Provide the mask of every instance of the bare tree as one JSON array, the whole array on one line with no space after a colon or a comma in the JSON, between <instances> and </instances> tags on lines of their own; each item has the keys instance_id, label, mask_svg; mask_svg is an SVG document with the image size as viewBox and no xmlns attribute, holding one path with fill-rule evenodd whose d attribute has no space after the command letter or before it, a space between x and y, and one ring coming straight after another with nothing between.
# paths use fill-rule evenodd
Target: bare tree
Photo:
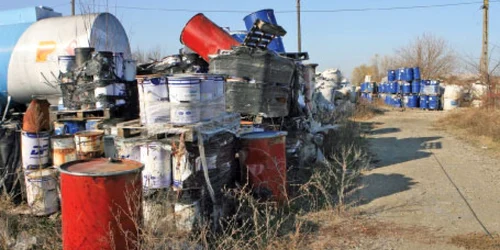
<instances>
[{"instance_id":1,"label":"bare tree","mask_svg":"<svg viewBox=\"0 0 500 250\"><path fill-rule=\"evenodd\" d=\"M160 60L163 56L163 49L159 45L146 51L139 47L136 48L132 53L132 58L138 62L139 63L143 63Z\"/></svg>"},{"instance_id":2,"label":"bare tree","mask_svg":"<svg viewBox=\"0 0 500 250\"><path fill-rule=\"evenodd\" d=\"M353 72L351 76L351 83L358 85L364 81L366 75L372 75L370 76L378 75L377 68L372 65L369 65L363 64L359 66L355 68L354 68ZM375 81L377 80L375 79L374 79Z\"/></svg>"},{"instance_id":3,"label":"bare tree","mask_svg":"<svg viewBox=\"0 0 500 250\"><path fill-rule=\"evenodd\" d=\"M415 38L413 42L396 50L396 59L400 66L401 67L420 67L422 77L426 79L436 79L453 73L457 66L457 56L447 41L444 39L431 34L424 33L424 34Z\"/></svg>"}]
</instances>

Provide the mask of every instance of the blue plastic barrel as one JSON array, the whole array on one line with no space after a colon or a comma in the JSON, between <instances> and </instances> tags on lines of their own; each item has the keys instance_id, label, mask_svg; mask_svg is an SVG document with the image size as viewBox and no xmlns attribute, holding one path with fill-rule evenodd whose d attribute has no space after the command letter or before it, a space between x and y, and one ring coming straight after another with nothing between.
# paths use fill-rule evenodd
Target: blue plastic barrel
<instances>
[{"instance_id":1,"label":"blue plastic barrel","mask_svg":"<svg viewBox=\"0 0 500 250\"><path fill-rule=\"evenodd\" d=\"M247 31L231 31L230 34L233 38L235 38L238 42L243 43L247 35Z\"/></svg>"},{"instance_id":2,"label":"blue plastic barrel","mask_svg":"<svg viewBox=\"0 0 500 250\"><path fill-rule=\"evenodd\" d=\"M407 82L404 82L402 86L402 90L403 94L408 94L412 93L412 87L411 83Z\"/></svg>"},{"instance_id":3,"label":"blue plastic barrel","mask_svg":"<svg viewBox=\"0 0 500 250\"><path fill-rule=\"evenodd\" d=\"M418 107L418 96L416 95L405 95L403 99L404 101L404 105L409 108L414 108Z\"/></svg>"},{"instance_id":4,"label":"blue plastic barrel","mask_svg":"<svg viewBox=\"0 0 500 250\"><path fill-rule=\"evenodd\" d=\"M361 83L360 86L360 91L363 93L365 93L367 88L366 83Z\"/></svg>"},{"instance_id":5,"label":"blue plastic barrel","mask_svg":"<svg viewBox=\"0 0 500 250\"><path fill-rule=\"evenodd\" d=\"M405 75L404 77L405 72L404 68L401 68L397 70L396 75L396 80L399 81L404 81L405 79Z\"/></svg>"},{"instance_id":6,"label":"blue plastic barrel","mask_svg":"<svg viewBox=\"0 0 500 250\"><path fill-rule=\"evenodd\" d=\"M396 71L394 70L388 70L388 81L396 81Z\"/></svg>"},{"instance_id":7,"label":"blue plastic barrel","mask_svg":"<svg viewBox=\"0 0 500 250\"><path fill-rule=\"evenodd\" d=\"M411 82L413 79L414 75L413 68L405 68L404 71L404 81Z\"/></svg>"},{"instance_id":8,"label":"blue plastic barrel","mask_svg":"<svg viewBox=\"0 0 500 250\"><path fill-rule=\"evenodd\" d=\"M274 25L278 25L274 14L274 10L272 9L263 9L245 16L243 20L244 20L246 28L249 32L253 25L257 19L270 23ZM277 37L268 45L268 49L275 51L279 53L284 53L285 51L284 45L281 37Z\"/></svg>"},{"instance_id":9,"label":"blue plastic barrel","mask_svg":"<svg viewBox=\"0 0 500 250\"><path fill-rule=\"evenodd\" d=\"M365 100L366 101L370 102L372 101L372 97L371 93L362 93L361 96L361 98Z\"/></svg>"},{"instance_id":10,"label":"blue plastic barrel","mask_svg":"<svg viewBox=\"0 0 500 250\"><path fill-rule=\"evenodd\" d=\"M413 70L413 76L414 80L420 80L421 78L420 68L418 67L414 67Z\"/></svg>"},{"instance_id":11,"label":"blue plastic barrel","mask_svg":"<svg viewBox=\"0 0 500 250\"><path fill-rule=\"evenodd\" d=\"M392 100L391 95L387 94L385 97L384 102L386 105L392 105Z\"/></svg>"},{"instance_id":12,"label":"blue plastic barrel","mask_svg":"<svg viewBox=\"0 0 500 250\"><path fill-rule=\"evenodd\" d=\"M421 87L421 81L419 80L413 80L411 86L412 91L411 89L411 91L413 94L417 94L420 93Z\"/></svg>"},{"instance_id":13,"label":"blue plastic barrel","mask_svg":"<svg viewBox=\"0 0 500 250\"><path fill-rule=\"evenodd\" d=\"M392 95L391 98L391 105L395 107L401 107L401 98L397 95Z\"/></svg>"},{"instance_id":14,"label":"blue plastic barrel","mask_svg":"<svg viewBox=\"0 0 500 250\"><path fill-rule=\"evenodd\" d=\"M64 125L64 130L65 134L69 134L70 135L74 134L77 132L85 130L85 122L83 121L63 121Z\"/></svg>"},{"instance_id":15,"label":"blue plastic barrel","mask_svg":"<svg viewBox=\"0 0 500 250\"><path fill-rule=\"evenodd\" d=\"M420 98L420 108L423 109L428 109L428 104L429 96L421 95Z\"/></svg>"},{"instance_id":16,"label":"blue plastic barrel","mask_svg":"<svg viewBox=\"0 0 500 250\"><path fill-rule=\"evenodd\" d=\"M429 96L428 103L428 108L431 110L435 110L439 109L440 98L437 96Z\"/></svg>"},{"instance_id":17,"label":"blue plastic barrel","mask_svg":"<svg viewBox=\"0 0 500 250\"><path fill-rule=\"evenodd\" d=\"M399 92L399 83L395 81L394 82L390 82L389 85L389 93L393 93L394 94Z\"/></svg>"}]
</instances>

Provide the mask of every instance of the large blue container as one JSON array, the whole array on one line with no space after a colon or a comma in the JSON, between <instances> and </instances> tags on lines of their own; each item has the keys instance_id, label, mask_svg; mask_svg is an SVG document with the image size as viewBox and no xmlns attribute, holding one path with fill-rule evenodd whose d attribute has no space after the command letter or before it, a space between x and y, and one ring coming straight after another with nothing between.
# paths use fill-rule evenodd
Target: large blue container
<instances>
[{"instance_id":1,"label":"large blue container","mask_svg":"<svg viewBox=\"0 0 500 250\"><path fill-rule=\"evenodd\" d=\"M411 86L412 91L411 89L411 91L413 94L417 94L420 93L421 87L421 81L419 80L413 80Z\"/></svg>"},{"instance_id":2,"label":"large blue container","mask_svg":"<svg viewBox=\"0 0 500 250\"><path fill-rule=\"evenodd\" d=\"M363 93L365 93L367 89L367 84L365 83L361 83L360 86L360 91Z\"/></svg>"},{"instance_id":3,"label":"large blue container","mask_svg":"<svg viewBox=\"0 0 500 250\"><path fill-rule=\"evenodd\" d=\"M429 96L422 95L421 97L420 95L420 108L423 109L427 109L429 108L428 104L429 98Z\"/></svg>"},{"instance_id":4,"label":"large blue container","mask_svg":"<svg viewBox=\"0 0 500 250\"><path fill-rule=\"evenodd\" d=\"M412 87L411 83L407 82L404 82L402 85L402 90L403 94L408 94L412 93Z\"/></svg>"},{"instance_id":5,"label":"large blue container","mask_svg":"<svg viewBox=\"0 0 500 250\"><path fill-rule=\"evenodd\" d=\"M361 96L361 98L369 102L372 102L373 98L371 93L362 93Z\"/></svg>"},{"instance_id":6,"label":"large blue container","mask_svg":"<svg viewBox=\"0 0 500 250\"><path fill-rule=\"evenodd\" d=\"M380 83L378 87L378 92L381 93L385 93L386 91L386 83Z\"/></svg>"},{"instance_id":7,"label":"large blue container","mask_svg":"<svg viewBox=\"0 0 500 250\"><path fill-rule=\"evenodd\" d=\"M439 109L440 97L436 96L429 96L428 103L428 108L431 110L435 110Z\"/></svg>"},{"instance_id":8,"label":"large blue container","mask_svg":"<svg viewBox=\"0 0 500 250\"><path fill-rule=\"evenodd\" d=\"M404 71L404 81L411 82L413 79L414 75L413 68L405 68Z\"/></svg>"},{"instance_id":9,"label":"large blue container","mask_svg":"<svg viewBox=\"0 0 500 250\"><path fill-rule=\"evenodd\" d=\"M418 101L419 99L417 95L406 95L403 97L404 103L404 105L409 108L414 108L418 107Z\"/></svg>"},{"instance_id":10,"label":"large blue container","mask_svg":"<svg viewBox=\"0 0 500 250\"><path fill-rule=\"evenodd\" d=\"M413 76L414 80L420 80L421 78L420 68L418 67L414 67L413 70Z\"/></svg>"},{"instance_id":11,"label":"large blue container","mask_svg":"<svg viewBox=\"0 0 500 250\"><path fill-rule=\"evenodd\" d=\"M394 107L401 107L401 100L400 96L396 95L392 95L391 98L391 105Z\"/></svg>"},{"instance_id":12,"label":"large blue container","mask_svg":"<svg viewBox=\"0 0 500 250\"><path fill-rule=\"evenodd\" d=\"M248 15L243 19L247 30L250 31L250 30L257 19L270 23L274 25L278 25L274 14L274 10L272 9L263 9ZM284 53L285 51L284 45L281 37L276 37L268 46L269 49L275 51L279 53Z\"/></svg>"},{"instance_id":13,"label":"large blue container","mask_svg":"<svg viewBox=\"0 0 500 250\"><path fill-rule=\"evenodd\" d=\"M396 71L394 70L388 70L388 80L389 82L394 81L396 81Z\"/></svg>"},{"instance_id":14,"label":"large blue container","mask_svg":"<svg viewBox=\"0 0 500 250\"><path fill-rule=\"evenodd\" d=\"M247 31L231 31L230 34L233 38L235 38L238 42L243 43L247 35Z\"/></svg>"},{"instance_id":15,"label":"large blue container","mask_svg":"<svg viewBox=\"0 0 500 250\"><path fill-rule=\"evenodd\" d=\"M392 100L391 95L387 94L389 95L386 95L384 99L384 103L387 105L392 105Z\"/></svg>"},{"instance_id":16,"label":"large blue container","mask_svg":"<svg viewBox=\"0 0 500 250\"><path fill-rule=\"evenodd\" d=\"M397 70L396 75L396 80L399 81L404 81L405 79L405 69L403 68L401 68Z\"/></svg>"},{"instance_id":17,"label":"large blue container","mask_svg":"<svg viewBox=\"0 0 500 250\"><path fill-rule=\"evenodd\" d=\"M394 94L399 92L399 83L395 81L394 82L390 82L389 84L388 93L392 93Z\"/></svg>"}]
</instances>

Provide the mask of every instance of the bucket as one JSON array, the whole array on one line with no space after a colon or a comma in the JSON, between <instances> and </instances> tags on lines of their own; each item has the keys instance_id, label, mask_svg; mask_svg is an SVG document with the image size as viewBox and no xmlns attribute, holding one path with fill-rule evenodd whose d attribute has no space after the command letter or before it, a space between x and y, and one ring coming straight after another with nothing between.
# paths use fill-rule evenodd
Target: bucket
<instances>
[{"instance_id":1,"label":"bucket","mask_svg":"<svg viewBox=\"0 0 500 250\"><path fill-rule=\"evenodd\" d=\"M270 194L273 199L281 203L285 202L287 199L286 176L286 132L257 132L245 134L241 136L242 150L241 154L251 186L256 193L262 195Z\"/></svg>"},{"instance_id":2,"label":"bucket","mask_svg":"<svg viewBox=\"0 0 500 250\"><path fill-rule=\"evenodd\" d=\"M77 132L75 135L76 152L77 152L78 159L87 159L101 157L104 152L104 142L103 140L104 132L100 130L93 130L89 131L85 131Z\"/></svg>"},{"instance_id":3,"label":"bucket","mask_svg":"<svg viewBox=\"0 0 500 250\"><path fill-rule=\"evenodd\" d=\"M136 65L136 61L134 60L124 60L124 73L123 79L126 81L134 81L136 78L136 74L137 70Z\"/></svg>"},{"instance_id":4,"label":"bucket","mask_svg":"<svg viewBox=\"0 0 500 250\"><path fill-rule=\"evenodd\" d=\"M50 146L49 148L50 140L50 133L48 132L30 133L22 130L21 134L22 156L23 168L28 170L41 169L50 166L49 159L49 154Z\"/></svg>"},{"instance_id":5,"label":"bucket","mask_svg":"<svg viewBox=\"0 0 500 250\"><path fill-rule=\"evenodd\" d=\"M124 56L122 52L115 52L113 55L113 62L114 66L113 67L115 76L119 79L122 79L124 75Z\"/></svg>"},{"instance_id":6,"label":"bucket","mask_svg":"<svg viewBox=\"0 0 500 250\"><path fill-rule=\"evenodd\" d=\"M144 166L139 162L128 160L112 160L101 158L98 159L80 160L64 164L59 168L60 174L62 225L62 241L63 249L79 249L83 246L87 249L136 249L136 244L140 242L138 226L142 225L142 181L141 172Z\"/></svg>"},{"instance_id":7,"label":"bucket","mask_svg":"<svg viewBox=\"0 0 500 250\"><path fill-rule=\"evenodd\" d=\"M420 95L420 105L419 105L421 109L428 109L429 107L428 100L429 102L429 96L422 95L421 97Z\"/></svg>"},{"instance_id":8,"label":"bucket","mask_svg":"<svg viewBox=\"0 0 500 250\"><path fill-rule=\"evenodd\" d=\"M202 14L200 13L191 18L187 23L181 33L180 40L183 45L185 45L202 57L205 61L209 62L209 55L215 55L221 50L230 50L234 46L239 46L240 43L220 27Z\"/></svg>"},{"instance_id":9,"label":"bucket","mask_svg":"<svg viewBox=\"0 0 500 250\"><path fill-rule=\"evenodd\" d=\"M143 183L144 191L151 189L165 189L169 188L172 183L172 172L171 157L171 153L163 148L160 144L151 143L146 145L141 146L140 151L141 157L140 155L141 162L143 162L145 166L143 172Z\"/></svg>"},{"instance_id":10,"label":"bucket","mask_svg":"<svg viewBox=\"0 0 500 250\"><path fill-rule=\"evenodd\" d=\"M200 201L196 200L191 203L183 203L177 202L174 206L174 212L176 229L179 231L191 232L196 224L200 220L201 210Z\"/></svg>"},{"instance_id":11,"label":"bucket","mask_svg":"<svg viewBox=\"0 0 500 250\"><path fill-rule=\"evenodd\" d=\"M76 67L80 68L81 67L88 61L92 59L92 54L95 50L94 48L90 47L80 47L74 49Z\"/></svg>"},{"instance_id":12,"label":"bucket","mask_svg":"<svg viewBox=\"0 0 500 250\"><path fill-rule=\"evenodd\" d=\"M63 135L59 136L53 136L51 139L52 150L53 154L52 153L53 162L54 166L58 167L63 164L67 162L74 161L77 159L76 152L76 148L75 144L74 137L70 135Z\"/></svg>"},{"instance_id":13,"label":"bucket","mask_svg":"<svg viewBox=\"0 0 500 250\"><path fill-rule=\"evenodd\" d=\"M257 19L259 19L263 21L274 25L278 25L274 14L274 10L272 9L263 9L250 14L244 17L243 21L244 20L247 31L250 31L254 24ZM277 37L268 45L268 49L275 51L279 53L284 53L285 51L284 45L281 37Z\"/></svg>"},{"instance_id":14,"label":"bucket","mask_svg":"<svg viewBox=\"0 0 500 250\"><path fill-rule=\"evenodd\" d=\"M75 56L71 56L68 55L64 56L58 56L58 62L59 72L63 74L66 74L73 71L75 67Z\"/></svg>"},{"instance_id":15,"label":"bucket","mask_svg":"<svg viewBox=\"0 0 500 250\"><path fill-rule=\"evenodd\" d=\"M168 122L170 119L170 107L168 101L169 94L167 84L166 78L162 76L158 75L147 75L143 76L138 76L138 84L139 100L141 123L144 124L153 124L159 122Z\"/></svg>"},{"instance_id":16,"label":"bucket","mask_svg":"<svg viewBox=\"0 0 500 250\"><path fill-rule=\"evenodd\" d=\"M58 185L57 178L57 173L55 169L50 168L36 171L31 171L25 172L25 179L27 200L28 204L31 209L32 214L40 216L44 215L48 215L57 212L59 209L59 198L57 190Z\"/></svg>"},{"instance_id":17,"label":"bucket","mask_svg":"<svg viewBox=\"0 0 500 250\"><path fill-rule=\"evenodd\" d=\"M200 85L201 81L198 77L188 76L177 76L173 77L168 77L169 98L170 102L176 103L187 102L200 102L201 98Z\"/></svg>"},{"instance_id":18,"label":"bucket","mask_svg":"<svg viewBox=\"0 0 500 250\"><path fill-rule=\"evenodd\" d=\"M201 119L200 103L172 103L170 109L170 119L171 123L178 125L184 125L193 124L199 122Z\"/></svg>"},{"instance_id":19,"label":"bucket","mask_svg":"<svg viewBox=\"0 0 500 250\"><path fill-rule=\"evenodd\" d=\"M416 80L420 80L421 78L420 68L418 67L414 67L413 70L413 79Z\"/></svg>"}]
</instances>

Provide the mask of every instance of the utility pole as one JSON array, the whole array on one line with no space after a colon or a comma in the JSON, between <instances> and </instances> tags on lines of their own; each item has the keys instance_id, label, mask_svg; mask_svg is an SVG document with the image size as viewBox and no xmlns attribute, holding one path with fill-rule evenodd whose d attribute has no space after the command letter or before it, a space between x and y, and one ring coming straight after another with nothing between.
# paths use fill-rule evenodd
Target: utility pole
<instances>
[{"instance_id":1,"label":"utility pole","mask_svg":"<svg viewBox=\"0 0 500 250\"><path fill-rule=\"evenodd\" d=\"M74 16L75 14L75 0L71 0L71 15Z\"/></svg>"},{"instance_id":2,"label":"utility pole","mask_svg":"<svg viewBox=\"0 0 500 250\"><path fill-rule=\"evenodd\" d=\"M300 8L301 8L300 4L300 0L296 0L297 5L297 30L298 47L298 51L300 54L302 50L301 49L301 13Z\"/></svg>"},{"instance_id":3,"label":"utility pole","mask_svg":"<svg viewBox=\"0 0 500 250\"><path fill-rule=\"evenodd\" d=\"M492 87L494 86L490 86L489 71L489 59L488 54L489 50L488 41L488 28L489 22L488 24L489 19L488 15L489 9L489 0L483 0L483 27L482 48L480 66L480 72L482 79L483 82L488 85L489 93L488 93L491 98L493 91L497 91Z\"/></svg>"}]
</instances>

